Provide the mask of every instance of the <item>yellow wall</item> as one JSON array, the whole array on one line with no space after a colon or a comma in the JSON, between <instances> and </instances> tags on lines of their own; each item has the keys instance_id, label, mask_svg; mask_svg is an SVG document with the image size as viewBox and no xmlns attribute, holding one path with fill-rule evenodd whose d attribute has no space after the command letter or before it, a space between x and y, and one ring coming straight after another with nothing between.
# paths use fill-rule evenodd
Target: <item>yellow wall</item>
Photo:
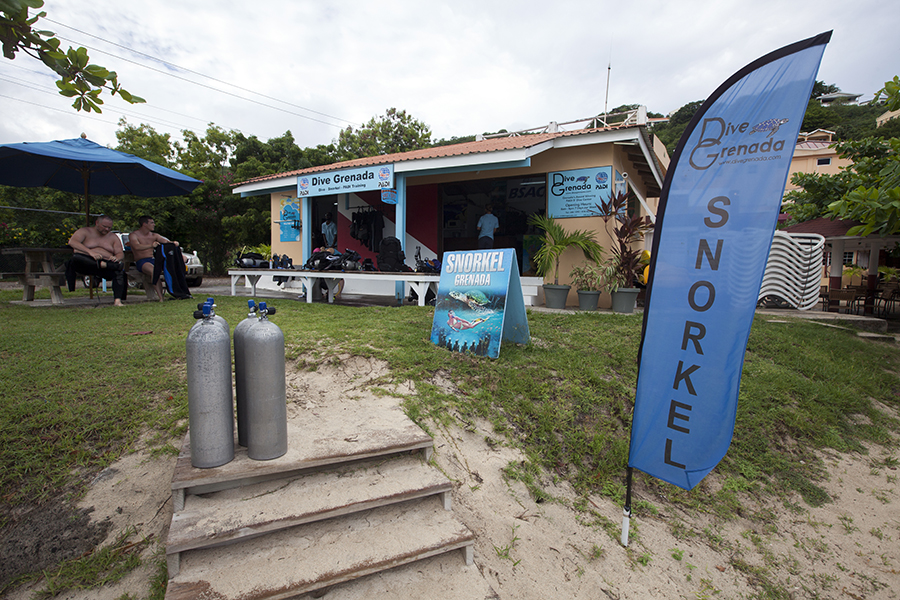
<instances>
[{"instance_id":1,"label":"yellow wall","mask_svg":"<svg viewBox=\"0 0 900 600\"><path fill-rule=\"evenodd\" d=\"M785 191L791 191L799 188L791 183L792 176L796 173L831 174L838 174L841 168L851 164L851 160L839 158L835 149L826 147L818 150L809 150L799 149L795 150L792 160L786 185ZM818 165L817 163L819 158L831 158L831 165Z\"/></svg>"},{"instance_id":2,"label":"yellow wall","mask_svg":"<svg viewBox=\"0 0 900 600\"><path fill-rule=\"evenodd\" d=\"M273 254L286 255L291 258L295 266L302 265L307 260L303 255L301 241L293 242L280 242L280 223L274 222L280 220L283 199L294 198L297 193L283 192L270 194L271 201L270 210L272 215L270 244L272 249Z\"/></svg>"}]
</instances>

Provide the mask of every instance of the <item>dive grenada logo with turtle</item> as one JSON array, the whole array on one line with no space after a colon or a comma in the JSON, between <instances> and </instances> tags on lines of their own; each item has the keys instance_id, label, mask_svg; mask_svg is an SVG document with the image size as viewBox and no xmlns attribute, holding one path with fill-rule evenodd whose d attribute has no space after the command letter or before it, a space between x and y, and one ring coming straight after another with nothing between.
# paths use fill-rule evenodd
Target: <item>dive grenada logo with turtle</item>
<instances>
[{"instance_id":1,"label":"dive grenada logo with turtle","mask_svg":"<svg viewBox=\"0 0 900 600\"><path fill-rule=\"evenodd\" d=\"M732 123L718 117L704 118L700 127L699 139L689 154L689 163L694 169L704 170L716 164L740 164L748 162L777 160L784 157L779 153L784 152L786 141L783 139L773 139L781 127L790 120L786 118L769 118L752 125L748 122ZM753 134L765 134L761 136Z\"/></svg>"}]
</instances>

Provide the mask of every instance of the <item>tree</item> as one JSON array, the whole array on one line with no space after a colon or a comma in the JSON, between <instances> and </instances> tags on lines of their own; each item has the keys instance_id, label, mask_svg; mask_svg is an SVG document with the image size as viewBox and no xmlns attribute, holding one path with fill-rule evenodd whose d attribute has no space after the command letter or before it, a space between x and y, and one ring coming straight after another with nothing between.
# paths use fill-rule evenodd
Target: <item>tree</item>
<instances>
[{"instance_id":1,"label":"tree","mask_svg":"<svg viewBox=\"0 0 900 600\"><path fill-rule=\"evenodd\" d=\"M869 145L878 145L878 152L855 160L852 169L863 178L859 186L855 186L839 200L828 205L829 214L835 217L860 221L861 225L850 229L847 234L865 236L876 232L882 235L891 235L900 232L900 139L895 137L885 140L881 138L873 138ZM876 94L875 101L884 95L888 109L893 110L900 108L900 79L896 76L885 83L885 87Z\"/></svg>"},{"instance_id":2,"label":"tree","mask_svg":"<svg viewBox=\"0 0 900 600\"><path fill-rule=\"evenodd\" d=\"M235 134L235 149L231 162L236 181L245 181L259 176L296 170L334 162L333 156L334 146L321 146L304 150L297 146L289 130L283 136L262 142L255 136L246 137L240 133Z\"/></svg>"},{"instance_id":3,"label":"tree","mask_svg":"<svg viewBox=\"0 0 900 600\"><path fill-rule=\"evenodd\" d=\"M841 169L840 173L831 175L808 173L796 173L790 181L803 189L790 191L785 197L785 211L791 215L793 221L800 222L820 217L858 218L836 215L831 206L858 188L868 188L878 185L882 178L881 171L890 164L892 157L891 141L870 137L862 140L839 142L834 145L840 157L850 159L853 163Z\"/></svg>"},{"instance_id":4,"label":"tree","mask_svg":"<svg viewBox=\"0 0 900 600\"><path fill-rule=\"evenodd\" d=\"M883 235L892 235L900 232L900 138L867 137L860 140L841 142L835 145L840 157L849 158L854 162L836 175L795 175L792 180L795 184L804 186L804 190L788 193L787 198L794 201L796 205L785 208L801 220L821 214L828 217L860 221L861 225L851 228L847 234L866 236L872 233ZM894 76L876 95L876 100L885 95L887 108L900 107L900 78Z\"/></svg>"},{"instance_id":5,"label":"tree","mask_svg":"<svg viewBox=\"0 0 900 600\"><path fill-rule=\"evenodd\" d=\"M121 118L118 123L120 129L116 131L116 136L119 143L116 149L173 169L175 158L175 151L171 143L170 134L159 134L151 126L143 124L137 127L129 124L125 118Z\"/></svg>"},{"instance_id":6,"label":"tree","mask_svg":"<svg viewBox=\"0 0 900 600\"><path fill-rule=\"evenodd\" d=\"M704 101L693 101L685 105L680 108L672 114L667 123L656 125L652 128L654 133L666 147L670 154L674 154L675 149L687 126L697 111L702 105Z\"/></svg>"},{"instance_id":7,"label":"tree","mask_svg":"<svg viewBox=\"0 0 900 600\"><path fill-rule=\"evenodd\" d=\"M101 66L90 63L86 48L81 47L63 52L60 48L60 41L52 31L34 29L38 20L46 16L45 11L29 17L28 10L43 7L43 0L0 0L0 39L5 59L14 60L19 51L40 60L60 77L56 84L61 95L75 99L73 106L77 111L102 112L99 105L103 104L100 94L104 88L113 96L117 94L124 100L132 104L146 102L143 98L131 94L119 85L116 73Z\"/></svg>"},{"instance_id":8,"label":"tree","mask_svg":"<svg viewBox=\"0 0 900 600\"><path fill-rule=\"evenodd\" d=\"M839 87L833 84L826 84L822 81L816 79L810 95L810 100L814 100L823 95L841 92Z\"/></svg>"},{"instance_id":9,"label":"tree","mask_svg":"<svg viewBox=\"0 0 900 600\"><path fill-rule=\"evenodd\" d=\"M888 111L900 110L900 76L896 76L891 80L887 81L882 89L877 92L872 102L874 104L878 103L883 94L885 97L885 104Z\"/></svg>"},{"instance_id":10,"label":"tree","mask_svg":"<svg viewBox=\"0 0 900 600\"><path fill-rule=\"evenodd\" d=\"M404 110L389 108L384 116L375 117L356 131L351 126L341 131L336 145L335 156L336 160L343 161L365 157L404 152L429 147L431 143L431 130L426 124L415 119Z\"/></svg>"}]
</instances>

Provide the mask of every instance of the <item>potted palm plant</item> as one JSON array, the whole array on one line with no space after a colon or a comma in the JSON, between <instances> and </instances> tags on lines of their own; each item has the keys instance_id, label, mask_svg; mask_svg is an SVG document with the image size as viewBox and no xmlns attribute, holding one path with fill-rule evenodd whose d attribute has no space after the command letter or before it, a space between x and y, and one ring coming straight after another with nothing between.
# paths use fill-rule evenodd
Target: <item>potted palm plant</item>
<instances>
[{"instance_id":1,"label":"potted palm plant","mask_svg":"<svg viewBox=\"0 0 900 600\"><path fill-rule=\"evenodd\" d=\"M582 249L586 258L599 263L602 257L603 249L593 237L591 232L584 230L575 230L567 233L559 222L551 217L544 215L532 215L529 219L529 223L544 231L543 244L534 257L535 264L539 275L544 278L552 272L554 284L543 284L546 307L551 308L565 308L567 296L571 285L559 285L559 260L564 251L571 247Z\"/></svg>"},{"instance_id":2,"label":"potted palm plant","mask_svg":"<svg viewBox=\"0 0 900 600\"><path fill-rule=\"evenodd\" d=\"M615 243L611 255L605 264L604 271L605 290L612 296L612 308L614 312L630 313L634 311L635 301L640 290L634 284L637 274L642 268L641 260L642 250L634 245L643 238L644 233L653 227L649 218L636 215L629 215L627 211L628 194L622 191L610 196L609 201L602 201L597 206L599 216L603 219L605 224L613 221L613 238Z\"/></svg>"},{"instance_id":3,"label":"potted palm plant","mask_svg":"<svg viewBox=\"0 0 900 600\"><path fill-rule=\"evenodd\" d=\"M572 284L577 291L580 310L591 311L596 310L603 285L603 269L596 264L586 261L579 265L574 267L570 273Z\"/></svg>"}]
</instances>

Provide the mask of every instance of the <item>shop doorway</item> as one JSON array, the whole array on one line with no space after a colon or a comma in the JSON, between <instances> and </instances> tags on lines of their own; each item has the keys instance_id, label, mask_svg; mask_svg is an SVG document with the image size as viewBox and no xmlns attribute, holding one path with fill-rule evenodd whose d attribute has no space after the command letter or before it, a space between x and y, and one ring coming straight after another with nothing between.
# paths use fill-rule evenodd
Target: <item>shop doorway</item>
<instances>
[{"instance_id":1,"label":"shop doorway","mask_svg":"<svg viewBox=\"0 0 900 600\"><path fill-rule=\"evenodd\" d=\"M337 195L322 196L311 198L312 206L312 216L313 230L311 231L312 237L312 247L316 248L325 246L325 240L322 234L322 224L324 223L326 214L331 213L333 219L335 223L339 222L338 199ZM338 238L336 243L336 247L340 248L341 241L340 236L340 226L338 226Z\"/></svg>"},{"instance_id":2,"label":"shop doorway","mask_svg":"<svg viewBox=\"0 0 900 600\"><path fill-rule=\"evenodd\" d=\"M442 210L442 252L478 249L477 222L485 212L485 205L491 204L493 214L498 218L500 226L495 235L494 248L512 248L516 250L520 273L533 276L534 270L531 260L540 243L541 233L528 224L529 215L546 213L546 175L539 174L527 177L477 180L447 183L440 185L440 195Z\"/></svg>"}]
</instances>

